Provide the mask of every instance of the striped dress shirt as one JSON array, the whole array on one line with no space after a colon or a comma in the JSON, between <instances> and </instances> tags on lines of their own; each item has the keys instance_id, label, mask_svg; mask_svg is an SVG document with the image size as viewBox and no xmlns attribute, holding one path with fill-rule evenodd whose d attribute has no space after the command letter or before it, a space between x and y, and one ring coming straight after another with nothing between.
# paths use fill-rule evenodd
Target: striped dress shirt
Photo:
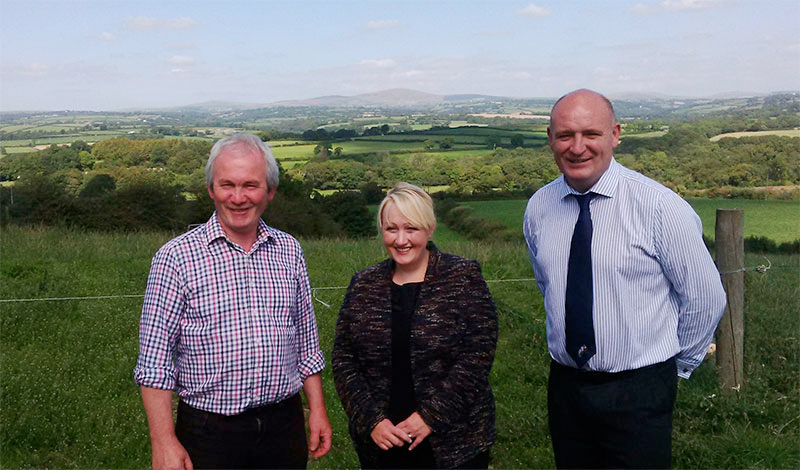
<instances>
[{"instance_id":1,"label":"striped dress shirt","mask_svg":"<svg viewBox=\"0 0 800 470\"><path fill-rule=\"evenodd\" d=\"M726 298L717 269L702 240L702 226L699 218L686 201L666 187L619 164L612 158L609 168L590 190L597 194L591 201L590 210L594 228L592 241L593 315L597 352L587 363L588 370L616 372L644 367L677 356L678 375L686 379L702 361L726 304ZM548 348L553 359L563 365L575 367L575 363L565 349L565 295L570 242L579 211L578 201L571 194L579 194L568 185L563 175L536 192L529 200L524 217L524 232L534 273L545 303Z\"/></svg>"},{"instance_id":2,"label":"striped dress shirt","mask_svg":"<svg viewBox=\"0 0 800 470\"><path fill-rule=\"evenodd\" d=\"M134 374L137 385L153 388L175 390L188 405L198 409L226 415L238 414L249 408L281 401L297 393L308 376L324 369L324 356L320 348L306 265L302 250L296 239L261 222L257 230L257 240L248 251L227 239L215 213L207 223L168 242L154 255L147 284L140 323L140 351Z\"/></svg>"}]
</instances>

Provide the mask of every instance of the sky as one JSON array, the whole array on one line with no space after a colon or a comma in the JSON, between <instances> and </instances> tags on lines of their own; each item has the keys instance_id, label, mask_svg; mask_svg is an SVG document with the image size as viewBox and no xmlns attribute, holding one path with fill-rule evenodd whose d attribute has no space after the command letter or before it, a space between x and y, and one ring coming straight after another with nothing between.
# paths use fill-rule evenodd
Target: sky
<instances>
[{"instance_id":1,"label":"sky","mask_svg":"<svg viewBox=\"0 0 800 470\"><path fill-rule=\"evenodd\" d=\"M258 104L331 95L353 95L403 87L434 94L481 94L525 98L556 97L577 88L588 87L612 96L627 93L651 93L689 97L703 97L729 93L765 93L800 89L800 0L657 0L411 1L319 0L315 1L161 0L0 0L0 111L45 110L113 110L169 107L216 101Z\"/></svg>"}]
</instances>

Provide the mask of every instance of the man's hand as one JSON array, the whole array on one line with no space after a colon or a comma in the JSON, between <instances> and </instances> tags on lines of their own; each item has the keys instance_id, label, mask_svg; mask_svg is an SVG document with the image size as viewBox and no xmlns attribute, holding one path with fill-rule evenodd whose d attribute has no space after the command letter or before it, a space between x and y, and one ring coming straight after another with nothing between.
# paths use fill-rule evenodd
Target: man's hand
<instances>
[{"instance_id":1,"label":"man's hand","mask_svg":"<svg viewBox=\"0 0 800 470\"><path fill-rule=\"evenodd\" d=\"M315 458L319 458L323 456L330 450L331 446L332 430L327 413L325 409L321 378L319 374L313 374L305 379L303 387L303 391L310 411L308 421L309 433L308 446L309 454Z\"/></svg>"},{"instance_id":2,"label":"man's hand","mask_svg":"<svg viewBox=\"0 0 800 470\"><path fill-rule=\"evenodd\" d=\"M148 421L152 448L152 462L153 470L193 470L193 465L187 452L178 440L174 432L171 400L173 391L141 387L142 398Z\"/></svg>"},{"instance_id":3,"label":"man's hand","mask_svg":"<svg viewBox=\"0 0 800 470\"><path fill-rule=\"evenodd\" d=\"M426 424L418 412L413 412L408 418L397 425L398 428L414 441L408 449L412 450L416 447L428 436L432 433L432 429Z\"/></svg>"},{"instance_id":4,"label":"man's hand","mask_svg":"<svg viewBox=\"0 0 800 470\"><path fill-rule=\"evenodd\" d=\"M152 466L153 470L193 470L193 465L189 456L185 449L176 438L165 442L160 442L152 441Z\"/></svg>"},{"instance_id":5,"label":"man's hand","mask_svg":"<svg viewBox=\"0 0 800 470\"><path fill-rule=\"evenodd\" d=\"M315 458L319 458L325 455L331 449L332 430L327 413L324 407L310 410L308 422L309 430L309 437L308 446L309 454Z\"/></svg>"},{"instance_id":6,"label":"man's hand","mask_svg":"<svg viewBox=\"0 0 800 470\"><path fill-rule=\"evenodd\" d=\"M389 419L384 419L376 425L371 432L370 436L377 446L383 450L387 450L393 447L399 447L412 442L412 440L409 433L393 425Z\"/></svg>"}]
</instances>

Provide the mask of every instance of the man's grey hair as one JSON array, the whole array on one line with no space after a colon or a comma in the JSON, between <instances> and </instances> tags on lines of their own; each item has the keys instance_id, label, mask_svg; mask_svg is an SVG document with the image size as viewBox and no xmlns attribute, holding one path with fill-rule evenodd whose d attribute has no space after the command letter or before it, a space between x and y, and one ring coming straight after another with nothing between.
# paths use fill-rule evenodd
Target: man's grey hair
<instances>
[{"instance_id":1,"label":"man's grey hair","mask_svg":"<svg viewBox=\"0 0 800 470\"><path fill-rule=\"evenodd\" d=\"M269 190L277 188L279 181L279 172L277 163L268 145L257 136L245 133L237 133L217 141L212 148L207 162L205 168L205 174L206 182L209 187L213 187L214 166L214 162L221 152L228 147L242 145L246 148L254 151L258 151L263 157L266 164L266 176L267 186Z\"/></svg>"}]
</instances>

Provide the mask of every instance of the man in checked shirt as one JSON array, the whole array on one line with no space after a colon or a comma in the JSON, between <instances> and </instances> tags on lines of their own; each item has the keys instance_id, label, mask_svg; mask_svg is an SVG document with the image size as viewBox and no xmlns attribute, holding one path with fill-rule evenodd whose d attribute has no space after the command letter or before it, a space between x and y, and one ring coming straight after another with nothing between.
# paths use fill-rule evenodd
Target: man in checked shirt
<instances>
[{"instance_id":1,"label":"man in checked shirt","mask_svg":"<svg viewBox=\"0 0 800 470\"><path fill-rule=\"evenodd\" d=\"M140 351L134 375L141 392L149 426L153 469L234 468L305 468L308 454L318 459L330 449L332 431L324 404L320 373L324 366L324 356L320 349L306 265L299 243L291 236L266 225L260 217L278 188L278 167L267 145L254 135L236 134L214 144L205 171L208 190L216 209L208 222L166 243L153 257L140 322ZM299 393L302 388L309 408L307 440L302 404ZM177 422L173 425L172 402L173 389L179 396Z\"/></svg>"}]
</instances>

